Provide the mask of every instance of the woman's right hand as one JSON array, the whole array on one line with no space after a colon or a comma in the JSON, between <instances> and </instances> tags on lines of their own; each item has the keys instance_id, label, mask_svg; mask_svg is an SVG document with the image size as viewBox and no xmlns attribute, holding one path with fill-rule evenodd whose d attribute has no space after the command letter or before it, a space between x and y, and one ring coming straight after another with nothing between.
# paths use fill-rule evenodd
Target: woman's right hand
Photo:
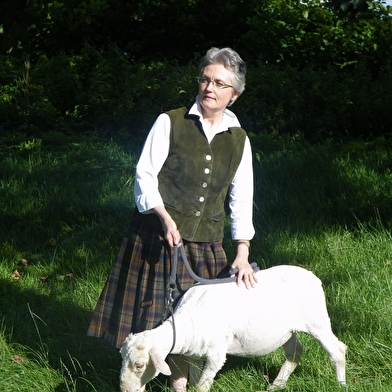
<instances>
[{"instance_id":1,"label":"woman's right hand","mask_svg":"<svg viewBox=\"0 0 392 392\"><path fill-rule=\"evenodd\" d=\"M170 215L167 211L164 206L159 206L154 208L154 212L157 214L161 221L164 232L164 238L168 243L170 247L174 247L174 245L180 246L181 237L176 224Z\"/></svg>"}]
</instances>

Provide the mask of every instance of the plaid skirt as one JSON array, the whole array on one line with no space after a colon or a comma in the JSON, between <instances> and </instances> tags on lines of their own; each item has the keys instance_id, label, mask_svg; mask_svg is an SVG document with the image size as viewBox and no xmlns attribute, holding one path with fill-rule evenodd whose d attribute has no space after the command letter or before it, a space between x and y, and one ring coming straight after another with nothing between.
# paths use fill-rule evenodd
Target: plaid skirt
<instances>
[{"instance_id":1,"label":"plaid skirt","mask_svg":"<svg viewBox=\"0 0 392 392\"><path fill-rule=\"evenodd\" d=\"M163 231L141 221L135 220L133 228L123 242L97 304L88 329L87 335L103 338L119 349L129 334L155 328L162 320L167 301L172 251L163 237ZM210 243L195 243L183 241L186 255L193 270L199 276L205 278L214 278L221 272L227 269L227 259L221 241ZM178 251L177 286L172 296L176 303L182 294L195 283L188 273Z\"/></svg>"}]
</instances>

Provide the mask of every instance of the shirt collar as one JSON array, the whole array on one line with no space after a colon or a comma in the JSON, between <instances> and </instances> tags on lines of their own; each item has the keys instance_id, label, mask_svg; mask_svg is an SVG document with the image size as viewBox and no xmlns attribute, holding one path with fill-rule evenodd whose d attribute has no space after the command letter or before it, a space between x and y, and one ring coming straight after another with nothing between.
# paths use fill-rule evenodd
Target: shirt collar
<instances>
[{"instance_id":1,"label":"shirt collar","mask_svg":"<svg viewBox=\"0 0 392 392\"><path fill-rule=\"evenodd\" d=\"M228 109L226 108L223 113L223 119L215 133L223 132L228 130L228 128L233 127L241 127L241 125L238 119L234 113ZM194 115L200 118L202 118L202 112L200 103L199 102L198 97L197 95L195 102L191 108L190 107L189 113L190 115Z\"/></svg>"}]
</instances>

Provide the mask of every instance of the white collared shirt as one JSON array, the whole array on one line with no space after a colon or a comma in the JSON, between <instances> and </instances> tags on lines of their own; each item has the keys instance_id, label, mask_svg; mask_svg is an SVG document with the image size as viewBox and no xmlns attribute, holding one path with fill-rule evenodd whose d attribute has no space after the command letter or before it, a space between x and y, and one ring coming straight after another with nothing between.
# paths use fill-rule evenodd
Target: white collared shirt
<instances>
[{"instance_id":1,"label":"white collared shirt","mask_svg":"<svg viewBox=\"0 0 392 392\"><path fill-rule=\"evenodd\" d=\"M134 186L134 192L136 204L140 213L151 213L153 208L164 205L163 201L158 189L158 175L169 153L171 124L169 116L164 112L157 118L148 135L139 160L137 165ZM247 240L252 239L255 233L253 223L253 177L252 154L250 142L246 136L243 154L242 158L229 190L229 199L231 230L232 240L240 239ZM225 109L221 123L209 137L206 136L209 144L214 137L218 133L227 131L229 127L240 127L240 123L234 113L227 109ZM188 113L199 116L201 124L204 126L200 106L197 98L196 101Z\"/></svg>"}]
</instances>

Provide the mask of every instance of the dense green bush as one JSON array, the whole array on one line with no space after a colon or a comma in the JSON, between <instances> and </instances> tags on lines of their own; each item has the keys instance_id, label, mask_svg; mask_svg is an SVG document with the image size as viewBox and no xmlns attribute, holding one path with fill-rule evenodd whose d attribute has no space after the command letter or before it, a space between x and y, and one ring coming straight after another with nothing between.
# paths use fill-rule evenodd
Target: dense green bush
<instances>
[{"instance_id":1,"label":"dense green bush","mask_svg":"<svg viewBox=\"0 0 392 392\"><path fill-rule=\"evenodd\" d=\"M293 0L215 0L211 1L179 0L153 0L125 3L119 0L46 2L42 0L4 0L0 5L0 129L3 135L35 135L52 131L69 132L98 132L113 135L145 132L161 111L191 103L197 93L196 78L198 57L212 46L232 46L247 61L249 68L247 90L233 109L240 115L246 129L254 133L267 132L305 135L309 139L364 137L390 133L392 123L391 104L391 50L392 30L390 9L382 1L308 0L299 3Z\"/></svg>"},{"instance_id":2,"label":"dense green bush","mask_svg":"<svg viewBox=\"0 0 392 392\"><path fill-rule=\"evenodd\" d=\"M310 67L306 69L297 69L292 67L260 66L249 70L247 85L244 95L236 104L235 109L239 114L246 129L255 133L265 131L279 134L286 133L294 135L303 135L309 140L324 140L330 138L339 139L349 137L369 137L377 135L388 134L392 128L392 114L389 108L392 107L392 98L390 92L392 88L392 74L390 68L386 67L380 70L377 77L372 76L364 64L360 64L352 71L342 71L332 65L324 69L315 69Z\"/></svg>"},{"instance_id":3,"label":"dense green bush","mask_svg":"<svg viewBox=\"0 0 392 392\"><path fill-rule=\"evenodd\" d=\"M179 66L173 63L156 61L145 64L135 62L115 46L111 46L105 51L99 51L87 44L80 55L68 56L62 53L54 57L40 56L36 63L26 67L13 57L4 56L0 58L3 71L0 75L0 115L3 131L39 132L37 127L41 126L41 131L46 132L54 130L69 131L87 131L110 128L114 132L122 127L131 127L133 131L150 126L155 116L163 111L179 105L188 105L194 98L197 93L197 85L195 80L198 70L192 65Z\"/></svg>"},{"instance_id":4,"label":"dense green bush","mask_svg":"<svg viewBox=\"0 0 392 392\"><path fill-rule=\"evenodd\" d=\"M86 44L81 54L69 56L63 53L53 57L42 55L34 62L21 62L9 56L1 56L0 91L0 115L3 133L18 133L35 135L52 131L104 132L115 136L125 132L127 138L131 133L135 136L146 131L160 112L176 107L191 104L197 93L196 81L198 58L184 65L174 61L153 61L142 63L134 60L115 45L101 51ZM314 66L303 68L279 65L266 65L261 62L256 64L250 62L245 93L233 107L247 131L254 133L264 132L280 134L303 135L309 140L317 140L368 137L388 134L392 128L391 100L392 78L391 66L386 65L378 71L377 75L371 74L365 62L344 70L334 65L328 65L322 69Z\"/></svg>"}]
</instances>

